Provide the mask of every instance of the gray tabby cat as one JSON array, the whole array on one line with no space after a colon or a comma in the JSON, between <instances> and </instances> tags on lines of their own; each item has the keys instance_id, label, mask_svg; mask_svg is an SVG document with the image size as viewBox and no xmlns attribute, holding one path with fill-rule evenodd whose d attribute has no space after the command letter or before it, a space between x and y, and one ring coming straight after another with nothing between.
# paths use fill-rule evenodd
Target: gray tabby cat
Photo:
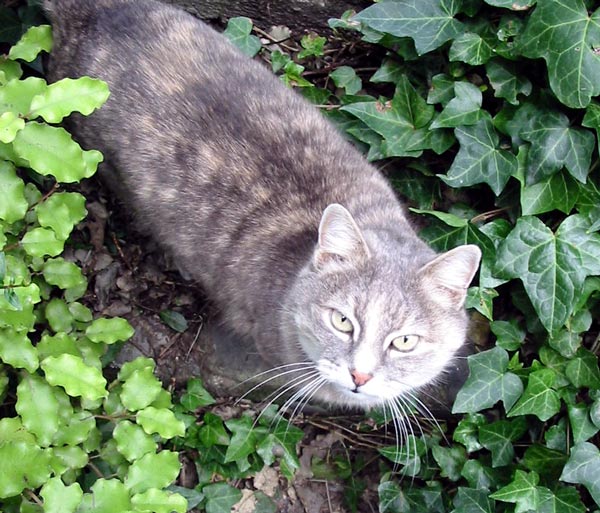
<instances>
[{"instance_id":1,"label":"gray tabby cat","mask_svg":"<svg viewBox=\"0 0 600 513\"><path fill-rule=\"evenodd\" d=\"M481 251L474 245L463 246L438 256L417 237L387 181L311 106L260 65L242 55L225 38L187 13L152 0L46 0L45 6L54 26L55 42L50 64L51 80L86 75L107 80L112 94L104 107L90 117L75 119L74 133L84 147L100 149L117 174L109 179L113 188L136 213L141 224L176 257L181 268L200 283L219 310L226 327L241 336L250 336L279 375L289 375L288 386L296 388L298 398L366 408L387 403L396 412L395 402L436 379L466 338L467 317L463 306L468 286L478 267Z\"/></svg>"}]
</instances>

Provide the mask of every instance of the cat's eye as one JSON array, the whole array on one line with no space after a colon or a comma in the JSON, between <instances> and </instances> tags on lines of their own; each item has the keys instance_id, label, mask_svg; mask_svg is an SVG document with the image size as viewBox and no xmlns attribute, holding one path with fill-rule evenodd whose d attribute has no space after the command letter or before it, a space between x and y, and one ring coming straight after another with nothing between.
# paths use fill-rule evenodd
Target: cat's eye
<instances>
[{"instance_id":1,"label":"cat's eye","mask_svg":"<svg viewBox=\"0 0 600 513\"><path fill-rule=\"evenodd\" d=\"M402 335L395 338L391 341L391 347L397 351L406 352L412 351L417 345L419 341L420 337L417 335Z\"/></svg>"},{"instance_id":2,"label":"cat's eye","mask_svg":"<svg viewBox=\"0 0 600 513\"><path fill-rule=\"evenodd\" d=\"M331 323L334 328L338 331L349 334L353 332L354 328L351 321L344 315L340 312L336 310L332 310L331 317Z\"/></svg>"}]
</instances>

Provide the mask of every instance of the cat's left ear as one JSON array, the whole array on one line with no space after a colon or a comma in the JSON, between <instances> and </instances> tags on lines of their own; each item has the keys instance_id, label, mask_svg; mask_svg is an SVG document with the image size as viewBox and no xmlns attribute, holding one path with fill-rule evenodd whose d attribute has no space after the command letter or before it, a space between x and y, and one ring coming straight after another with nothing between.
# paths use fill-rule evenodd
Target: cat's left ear
<instances>
[{"instance_id":1,"label":"cat's left ear","mask_svg":"<svg viewBox=\"0 0 600 513\"><path fill-rule=\"evenodd\" d=\"M318 244L314 256L314 263L317 268L322 268L326 263L338 261L360 262L369 258L370 254L368 247L357 224L346 208L339 204L330 204L324 211L320 222L318 236Z\"/></svg>"},{"instance_id":2,"label":"cat's left ear","mask_svg":"<svg viewBox=\"0 0 600 513\"><path fill-rule=\"evenodd\" d=\"M424 283L424 287L435 301L448 308L462 308L464 303L469 285L478 268L481 257L481 250L475 245L460 246L440 255L420 269L419 273Z\"/></svg>"}]
</instances>

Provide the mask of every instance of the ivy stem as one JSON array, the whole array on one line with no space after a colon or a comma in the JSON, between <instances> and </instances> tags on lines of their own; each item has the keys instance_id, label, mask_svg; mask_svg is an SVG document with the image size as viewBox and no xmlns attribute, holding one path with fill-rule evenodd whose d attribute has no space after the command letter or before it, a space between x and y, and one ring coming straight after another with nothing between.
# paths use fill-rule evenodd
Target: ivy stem
<instances>
[{"instance_id":1,"label":"ivy stem","mask_svg":"<svg viewBox=\"0 0 600 513\"><path fill-rule=\"evenodd\" d=\"M26 490L26 492L30 499L31 499L38 505L43 507L43 502L34 492L30 490Z\"/></svg>"}]
</instances>

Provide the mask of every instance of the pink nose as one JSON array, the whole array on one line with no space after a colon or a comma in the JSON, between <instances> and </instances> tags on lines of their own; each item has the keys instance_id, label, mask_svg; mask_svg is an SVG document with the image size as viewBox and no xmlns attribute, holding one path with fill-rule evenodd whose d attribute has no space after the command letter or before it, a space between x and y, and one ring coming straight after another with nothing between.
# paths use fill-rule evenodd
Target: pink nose
<instances>
[{"instance_id":1,"label":"pink nose","mask_svg":"<svg viewBox=\"0 0 600 513\"><path fill-rule=\"evenodd\" d=\"M371 374L363 373L360 372L355 369L350 372L352 376L354 382L356 386L361 386L365 384L372 379L373 376Z\"/></svg>"}]
</instances>

